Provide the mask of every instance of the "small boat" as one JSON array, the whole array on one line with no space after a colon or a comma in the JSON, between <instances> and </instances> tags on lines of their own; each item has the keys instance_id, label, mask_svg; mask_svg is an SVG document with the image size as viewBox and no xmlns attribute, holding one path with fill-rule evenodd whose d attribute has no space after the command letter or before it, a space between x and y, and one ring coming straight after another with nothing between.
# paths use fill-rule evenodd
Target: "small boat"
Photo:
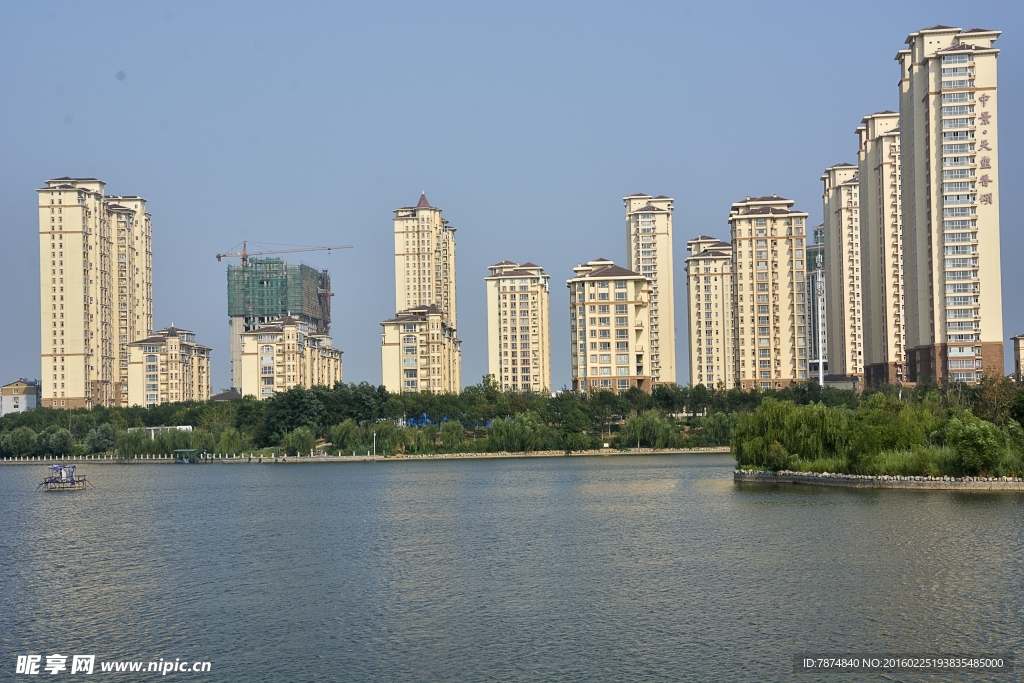
<instances>
[{"instance_id":1,"label":"small boat","mask_svg":"<svg viewBox=\"0 0 1024 683\"><path fill-rule=\"evenodd\" d=\"M76 476L75 472L76 468L74 465L49 465L50 473L36 489L46 492L77 491L92 487L91 486L84 475Z\"/></svg>"},{"instance_id":2,"label":"small boat","mask_svg":"<svg viewBox=\"0 0 1024 683\"><path fill-rule=\"evenodd\" d=\"M180 464L194 464L198 462L198 449L177 449L174 451L175 459L175 463Z\"/></svg>"}]
</instances>

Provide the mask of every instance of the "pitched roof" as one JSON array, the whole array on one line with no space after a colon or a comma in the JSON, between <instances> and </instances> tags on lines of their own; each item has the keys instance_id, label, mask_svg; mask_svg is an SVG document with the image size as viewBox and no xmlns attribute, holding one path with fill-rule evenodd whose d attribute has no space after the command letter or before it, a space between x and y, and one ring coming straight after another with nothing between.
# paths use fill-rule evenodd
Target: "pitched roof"
<instances>
[{"instance_id":1,"label":"pitched roof","mask_svg":"<svg viewBox=\"0 0 1024 683\"><path fill-rule=\"evenodd\" d=\"M965 31L962 31L962 33L1000 33L1000 31L985 29L976 27Z\"/></svg>"},{"instance_id":2,"label":"pitched roof","mask_svg":"<svg viewBox=\"0 0 1024 683\"><path fill-rule=\"evenodd\" d=\"M507 265L516 265L515 262L510 261L506 260L504 260L500 262L493 265L489 267L492 267Z\"/></svg>"},{"instance_id":3,"label":"pitched roof","mask_svg":"<svg viewBox=\"0 0 1024 683\"><path fill-rule=\"evenodd\" d=\"M665 210L654 206L649 203L647 205L637 210L638 212L655 211L659 211L664 212Z\"/></svg>"},{"instance_id":4,"label":"pitched roof","mask_svg":"<svg viewBox=\"0 0 1024 683\"><path fill-rule=\"evenodd\" d=\"M608 265L596 265L590 272L578 275L576 277L591 278L621 277L624 276L637 276L640 274L609 262ZM607 261L607 259L597 259L594 261Z\"/></svg>"},{"instance_id":5,"label":"pitched roof","mask_svg":"<svg viewBox=\"0 0 1024 683\"><path fill-rule=\"evenodd\" d=\"M645 197L650 196L643 193L635 193L633 194L627 196L629 197Z\"/></svg>"},{"instance_id":6,"label":"pitched roof","mask_svg":"<svg viewBox=\"0 0 1024 683\"><path fill-rule=\"evenodd\" d=\"M920 29L920 31L945 30L957 30L952 27L943 25L936 25L931 27Z\"/></svg>"},{"instance_id":7,"label":"pitched roof","mask_svg":"<svg viewBox=\"0 0 1024 683\"><path fill-rule=\"evenodd\" d=\"M832 168L841 167L851 167L855 166L852 163L842 162L832 166Z\"/></svg>"},{"instance_id":8,"label":"pitched roof","mask_svg":"<svg viewBox=\"0 0 1024 683\"><path fill-rule=\"evenodd\" d=\"M527 268L527 267L534 268L539 268L541 267L531 262L527 262L519 265L522 266L520 267Z\"/></svg>"},{"instance_id":9,"label":"pitched roof","mask_svg":"<svg viewBox=\"0 0 1024 683\"><path fill-rule=\"evenodd\" d=\"M415 208L432 208L429 203L425 195L425 193L421 193L421 196Z\"/></svg>"}]
</instances>

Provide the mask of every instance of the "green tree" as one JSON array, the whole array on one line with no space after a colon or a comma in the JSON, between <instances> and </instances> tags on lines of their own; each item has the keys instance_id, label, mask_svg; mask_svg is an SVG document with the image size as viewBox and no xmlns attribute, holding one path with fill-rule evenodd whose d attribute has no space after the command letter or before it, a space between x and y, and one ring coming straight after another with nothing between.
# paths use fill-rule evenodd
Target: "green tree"
<instances>
[{"instance_id":1,"label":"green tree","mask_svg":"<svg viewBox=\"0 0 1024 683\"><path fill-rule=\"evenodd\" d=\"M36 443L36 432L29 427L23 426L17 428L10 432L7 442L10 453L15 456L26 456L30 455L34 452Z\"/></svg>"},{"instance_id":2,"label":"green tree","mask_svg":"<svg viewBox=\"0 0 1024 683\"><path fill-rule=\"evenodd\" d=\"M462 425L456 421L450 420L442 425L440 432L440 437L443 447L450 452L454 451L462 445L465 435L465 431Z\"/></svg>"},{"instance_id":3,"label":"green tree","mask_svg":"<svg viewBox=\"0 0 1024 683\"><path fill-rule=\"evenodd\" d=\"M956 463L959 473L970 476L989 473L1002 457L1006 446L1006 436L993 424L965 412L950 419L946 425L945 432L946 443L953 448L956 456Z\"/></svg>"},{"instance_id":4,"label":"green tree","mask_svg":"<svg viewBox=\"0 0 1024 683\"><path fill-rule=\"evenodd\" d=\"M104 423L99 425L88 433L84 443L88 453L101 453L110 451L116 446L116 434L114 428L108 423Z\"/></svg>"},{"instance_id":5,"label":"green tree","mask_svg":"<svg viewBox=\"0 0 1024 683\"><path fill-rule=\"evenodd\" d=\"M303 426L297 428L285 436L281 443L282 450L288 455L309 455L316 445L316 437L311 428Z\"/></svg>"}]
</instances>

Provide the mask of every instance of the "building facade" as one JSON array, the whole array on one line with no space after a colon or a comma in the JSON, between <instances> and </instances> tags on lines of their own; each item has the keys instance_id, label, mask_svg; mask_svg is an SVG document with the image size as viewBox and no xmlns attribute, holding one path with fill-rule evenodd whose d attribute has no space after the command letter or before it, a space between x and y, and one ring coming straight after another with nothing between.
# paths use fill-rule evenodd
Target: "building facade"
<instances>
[{"instance_id":1,"label":"building facade","mask_svg":"<svg viewBox=\"0 0 1024 683\"><path fill-rule=\"evenodd\" d=\"M509 261L503 261L489 267L490 275L485 278L487 290L488 359L489 373L504 391L550 391L552 387L550 341L550 306L549 277L540 266L528 262L522 264Z\"/></svg>"},{"instance_id":2,"label":"building facade","mask_svg":"<svg viewBox=\"0 0 1024 683\"><path fill-rule=\"evenodd\" d=\"M733 350L735 316L733 308L732 249L730 244L711 237L700 235L686 243L690 256L686 259L687 297L689 325L689 368L691 384L727 389L738 386L738 361Z\"/></svg>"},{"instance_id":3,"label":"building facade","mask_svg":"<svg viewBox=\"0 0 1024 683\"><path fill-rule=\"evenodd\" d=\"M824 233L824 224L813 228L810 240L805 247L807 269L806 273L808 305L808 351L810 378L819 377L819 380L828 370L828 348L826 328L826 295L825 291L826 279L824 263L825 256ZM819 364L825 367L819 369Z\"/></svg>"},{"instance_id":4,"label":"building facade","mask_svg":"<svg viewBox=\"0 0 1024 683\"><path fill-rule=\"evenodd\" d=\"M129 344L152 334L152 227L144 199L134 196L105 196L103 180L64 177L47 181L45 187L37 190L39 214L41 316L41 404L51 408L110 407L128 405L128 384Z\"/></svg>"},{"instance_id":5,"label":"building facade","mask_svg":"<svg viewBox=\"0 0 1024 683\"><path fill-rule=\"evenodd\" d=\"M1014 361L1014 381L1019 384L1024 382L1024 335L1017 335L1011 338Z\"/></svg>"},{"instance_id":6,"label":"building facade","mask_svg":"<svg viewBox=\"0 0 1024 683\"><path fill-rule=\"evenodd\" d=\"M976 383L982 374L1003 375L1003 338L1000 259L997 49L992 47L1001 32L936 26L911 33L896 57L901 69L900 96L901 180L907 361L907 378L913 382L947 379Z\"/></svg>"},{"instance_id":7,"label":"building facade","mask_svg":"<svg viewBox=\"0 0 1024 683\"><path fill-rule=\"evenodd\" d=\"M830 345L829 374L863 377L863 332L859 194L859 180L856 166L844 163L826 169L821 178L823 185L823 221L825 256L826 311L826 329Z\"/></svg>"},{"instance_id":8,"label":"building facade","mask_svg":"<svg viewBox=\"0 0 1024 683\"><path fill-rule=\"evenodd\" d=\"M394 215L396 317L382 322L382 375L384 385L392 391L414 391L461 392L461 352L457 329L455 228L444 219L440 208L432 207L422 193L416 206L396 209ZM427 354L430 366L413 368L405 365L408 358L396 350L405 347L400 340L404 335L401 330L408 326L416 328L418 334L428 335L419 340L433 350Z\"/></svg>"},{"instance_id":9,"label":"building facade","mask_svg":"<svg viewBox=\"0 0 1024 683\"><path fill-rule=\"evenodd\" d=\"M342 350L333 348L330 336L310 332L307 324L291 316L283 316L267 324L241 334L241 368L239 394L253 396L262 400L297 386L308 388L315 386L333 387L337 383L342 381Z\"/></svg>"},{"instance_id":10,"label":"building facade","mask_svg":"<svg viewBox=\"0 0 1024 683\"><path fill-rule=\"evenodd\" d=\"M284 316L289 316L303 323L305 334L330 335L330 314L331 292L330 277L326 270L321 271L304 264L290 264L279 258L246 258L241 265L228 267L228 310L230 333L230 357L233 387L240 387L242 333L253 331Z\"/></svg>"},{"instance_id":11,"label":"building facade","mask_svg":"<svg viewBox=\"0 0 1024 683\"><path fill-rule=\"evenodd\" d=\"M649 366L654 383L674 384L677 380L676 371L673 241L673 199L662 195L654 197L638 193L624 198L627 240L627 265L650 280L649 331L650 339Z\"/></svg>"},{"instance_id":12,"label":"building facade","mask_svg":"<svg viewBox=\"0 0 1024 683\"><path fill-rule=\"evenodd\" d=\"M129 361L128 369L128 405L150 407L162 404L186 401L207 401L210 396L210 367L211 349L196 342L193 331L177 328L173 326L158 331L146 338L128 344Z\"/></svg>"},{"instance_id":13,"label":"building facade","mask_svg":"<svg viewBox=\"0 0 1024 683\"><path fill-rule=\"evenodd\" d=\"M635 387L650 393L654 385L649 363L650 342L649 332L650 281L643 275L616 265L610 260L601 258L574 267L575 276L567 281L570 305L571 362L573 390L584 392L609 391L620 393Z\"/></svg>"},{"instance_id":14,"label":"building facade","mask_svg":"<svg viewBox=\"0 0 1024 683\"><path fill-rule=\"evenodd\" d=\"M22 412L33 409L39 404L39 380L29 380L25 377L20 380L0 387L0 416L16 412Z\"/></svg>"},{"instance_id":15,"label":"building facade","mask_svg":"<svg viewBox=\"0 0 1024 683\"><path fill-rule=\"evenodd\" d=\"M382 356L383 386L392 393L424 391L435 393L458 393L461 389L461 343L456 336L455 329L448 325L444 311L434 303L427 306L418 306L402 311L393 319L382 322Z\"/></svg>"},{"instance_id":16,"label":"building facade","mask_svg":"<svg viewBox=\"0 0 1024 683\"><path fill-rule=\"evenodd\" d=\"M866 116L856 131L859 139L858 170L859 175L862 306L864 325L864 373L866 386L875 386L886 383L900 386L906 378L906 363L901 201L899 115L889 110Z\"/></svg>"},{"instance_id":17,"label":"building facade","mask_svg":"<svg viewBox=\"0 0 1024 683\"><path fill-rule=\"evenodd\" d=\"M793 209L794 201L772 195L758 198L749 197L732 205L729 217L733 253L735 333L733 348L739 360L739 384L743 390L780 388L808 380L807 336L808 298L806 290L805 245L805 225L808 214Z\"/></svg>"}]
</instances>

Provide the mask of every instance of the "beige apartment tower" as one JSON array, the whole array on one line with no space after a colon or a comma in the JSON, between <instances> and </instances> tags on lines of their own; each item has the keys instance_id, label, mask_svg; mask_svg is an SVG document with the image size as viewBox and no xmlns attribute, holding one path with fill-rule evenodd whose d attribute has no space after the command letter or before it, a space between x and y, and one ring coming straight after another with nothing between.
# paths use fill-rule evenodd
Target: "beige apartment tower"
<instances>
[{"instance_id":1,"label":"beige apartment tower","mask_svg":"<svg viewBox=\"0 0 1024 683\"><path fill-rule=\"evenodd\" d=\"M251 396L264 400L294 387L310 388L316 386L332 387L343 379L341 350L333 348L330 336L310 331L308 323L291 316L282 316L266 324L241 332L240 373L238 391L244 396Z\"/></svg>"},{"instance_id":2,"label":"beige apartment tower","mask_svg":"<svg viewBox=\"0 0 1024 683\"><path fill-rule=\"evenodd\" d=\"M899 115L889 110L866 116L856 130L859 140L859 172L861 270L865 385L870 386L885 384L901 385L906 379L906 361L901 208Z\"/></svg>"},{"instance_id":3,"label":"beige apartment tower","mask_svg":"<svg viewBox=\"0 0 1024 683\"><path fill-rule=\"evenodd\" d=\"M826 292L826 336L829 341L829 374L863 377L863 332L859 197L858 167L844 163L826 169L821 178L823 185L823 224L825 263L824 269Z\"/></svg>"},{"instance_id":4,"label":"beige apartment tower","mask_svg":"<svg viewBox=\"0 0 1024 683\"><path fill-rule=\"evenodd\" d=\"M729 389L738 386L738 363L733 350L734 330L732 263L732 248L730 244L711 237L700 235L686 243L690 255L686 260L688 314L689 318L689 361L690 383L694 385L702 384L709 387Z\"/></svg>"},{"instance_id":5,"label":"beige apartment tower","mask_svg":"<svg viewBox=\"0 0 1024 683\"><path fill-rule=\"evenodd\" d=\"M732 239L735 317L733 346L739 361L739 385L743 390L779 388L806 381L808 377L807 334L809 297L806 291L805 266L805 226L808 214L793 209L794 201L772 195L758 198L749 197L732 205L729 218Z\"/></svg>"},{"instance_id":6,"label":"beige apartment tower","mask_svg":"<svg viewBox=\"0 0 1024 683\"><path fill-rule=\"evenodd\" d=\"M196 335L191 331L177 328L173 326L158 331L146 338L128 344L129 357L128 372L128 402L130 406L152 407L161 404L188 401L207 401L210 396L210 360L211 348L196 343Z\"/></svg>"},{"instance_id":7,"label":"beige apartment tower","mask_svg":"<svg viewBox=\"0 0 1024 683\"><path fill-rule=\"evenodd\" d=\"M910 34L895 59L900 63L900 115L903 249L906 287L905 291L907 375L910 382L945 379L974 383L985 373L1000 377L1004 371L1000 248L997 59L999 51L992 46L1000 31L935 26Z\"/></svg>"},{"instance_id":8,"label":"beige apartment tower","mask_svg":"<svg viewBox=\"0 0 1024 683\"><path fill-rule=\"evenodd\" d=\"M616 265L608 259L600 258L574 268L575 276L566 282L569 292L572 380L573 390L587 393L601 391L625 392L634 387L650 393L653 386L649 363L650 342L649 329L650 281L642 275Z\"/></svg>"},{"instance_id":9,"label":"beige apartment tower","mask_svg":"<svg viewBox=\"0 0 1024 683\"><path fill-rule=\"evenodd\" d=\"M541 267L529 262L520 264L508 260L489 266L490 275L485 278L487 290L488 361L489 373L504 391L519 391L546 392L552 389L550 341L550 306L549 277Z\"/></svg>"},{"instance_id":10,"label":"beige apartment tower","mask_svg":"<svg viewBox=\"0 0 1024 683\"><path fill-rule=\"evenodd\" d=\"M382 383L391 391L430 391L436 393L461 392L461 344L457 336L455 229L443 217L441 209L430 205L424 193L415 206L396 209L394 213L396 317L382 322ZM415 346L418 352L406 355L405 351ZM414 337L415 341L405 343L404 339Z\"/></svg>"},{"instance_id":11,"label":"beige apartment tower","mask_svg":"<svg viewBox=\"0 0 1024 683\"><path fill-rule=\"evenodd\" d=\"M151 223L144 199L134 196L105 196L103 180L64 177L47 181L45 187L38 190L39 207L42 395L40 404L50 408L123 407L128 405L129 344L152 334L152 256Z\"/></svg>"},{"instance_id":12,"label":"beige apartment tower","mask_svg":"<svg viewBox=\"0 0 1024 683\"><path fill-rule=\"evenodd\" d=\"M674 384L677 380L676 373L673 243L673 199L662 195L654 197L639 193L624 198L626 217L628 266L650 280L649 334L650 338L650 372L654 383Z\"/></svg>"},{"instance_id":13,"label":"beige apartment tower","mask_svg":"<svg viewBox=\"0 0 1024 683\"><path fill-rule=\"evenodd\" d=\"M461 342L457 338L454 328L448 325L443 310L435 304L418 306L399 312L395 318L382 322L382 384L391 393L424 391L434 393L457 393L461 391Z\"/></svg>"}]
</instances>

